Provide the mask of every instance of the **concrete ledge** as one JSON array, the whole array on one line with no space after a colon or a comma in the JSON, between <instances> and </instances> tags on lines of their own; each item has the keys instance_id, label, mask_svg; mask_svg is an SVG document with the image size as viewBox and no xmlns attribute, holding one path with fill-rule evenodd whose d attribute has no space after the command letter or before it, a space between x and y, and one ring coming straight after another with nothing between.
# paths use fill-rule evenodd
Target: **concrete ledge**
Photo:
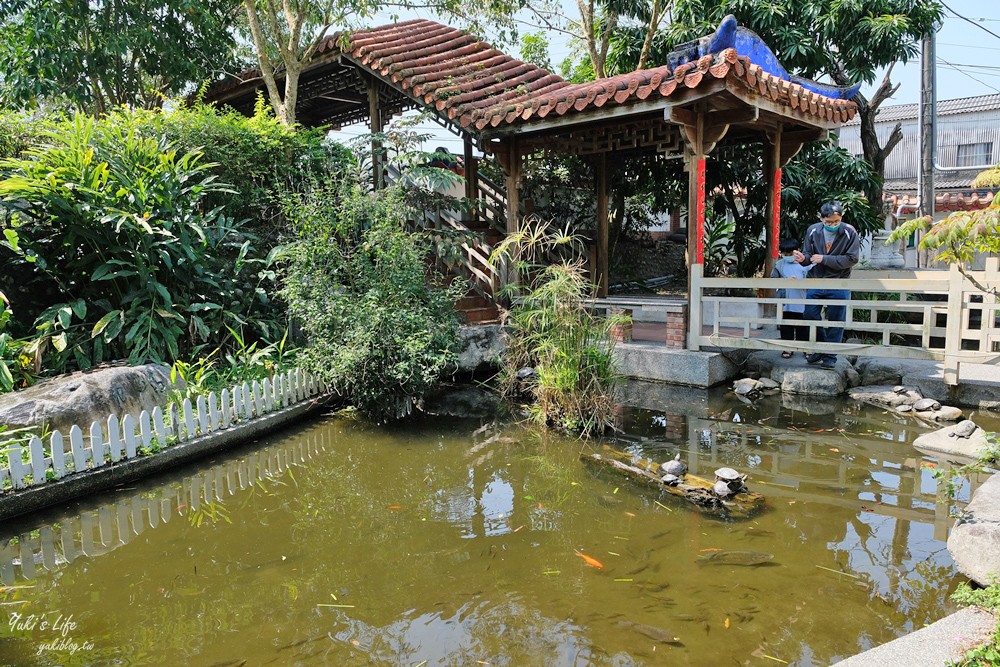
<instances>
[{"instance_id":1,"label":"concrete ledge","mask_svg":"<svg viewBox=\"0 0 1000 667\"><path fill-rule=\"evenodd\" d=\"M615 345L615 358L623 375L630 378L701 387L709 387L728 381L737 375L739 368L725 353L682 350L654 343L630 342ZM736 351L727 354L738 355L743 353Z\"/></svg>"},{"instance_id":2,"label":"concrete ledge","mask_svg":"<svg viewBox=\"0 0 1000 667\"><path fill-rule=\"evenodd\" d=\"M970 649L983 641L996 626L997 620L992 613L976 608L965 608L917 631L834 664L838 667L940 667L960 658Z\"/></svg>"},{"instance_id":3,"label":"concrete ledge","mask_svg":"<svg viewBox=\"0 0 1000 667\"><path fill-rule=\"evenodd\" d=\"M166 448L153 455L124 460L80 473L74 473L61 479L0 496L0 521L32 512L50 506L60 504L77 497L106 490L168 469L265 435L272 431L295 422L328 406L336 397L330 395L304 401L298 404L219 431L210 433Z\"/></svg>"}]
</instances>

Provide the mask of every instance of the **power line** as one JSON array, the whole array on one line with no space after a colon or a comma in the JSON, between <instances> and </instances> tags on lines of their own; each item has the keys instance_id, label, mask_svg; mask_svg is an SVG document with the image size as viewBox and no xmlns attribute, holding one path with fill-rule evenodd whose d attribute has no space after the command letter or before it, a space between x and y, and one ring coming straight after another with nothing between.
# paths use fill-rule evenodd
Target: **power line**
<instances>
[{"instance_id":1,"label":"power line","mask_svg":"<svg viewBox=\"0 0 1000 667\"><path fill-rule=\"evenodd\" d=\"M984 86L993 90L1000 94L1000 89L999 89L988 84L973 76L964 70L945 60L939 57L937 59L938 61L970 78Z\"/></svg>"},{"instance_id":2,"label":"power line","mask_svg":"<svg viewBox=\"0 0 1000 667\"><path fill-rule=\"evenodd\" d=\"M1000 51L1000 47L989 47L966 44L958 44L950 43L938 42L939 45L944 46L949 46L954 47L976 49L996 51Z\"/></svg>"},{"instance_id":3,"label":"power line","mask_svg":"<svg viewBox=\"0 0 1000 667\"><path fill-rule=\"evenodd\" d=\"M956 17L962 19L988 33L1000 40L1000 36L979 23L968 18L949 7L945 2L940 3Z\"/></svg>"}]
</instances>

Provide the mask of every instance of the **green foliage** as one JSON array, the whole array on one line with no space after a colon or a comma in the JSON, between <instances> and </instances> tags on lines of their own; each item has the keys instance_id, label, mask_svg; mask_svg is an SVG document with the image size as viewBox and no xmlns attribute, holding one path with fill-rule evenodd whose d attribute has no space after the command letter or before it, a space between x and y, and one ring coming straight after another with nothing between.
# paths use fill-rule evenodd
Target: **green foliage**
<instances>
[{"instance_id":1,"label":"green foliage","mask_svg":"<svg viewBox=\"0 0 1000 667\"><path fill-rule=\"evenodd\" d=\"M553 69L549 55L549 41L547 36L544 32L540 32L528 33L521 36L520 51L520 57L522 61L534 64L542 68L550 71Z\"/></svg>"},{"instance_id":2,"label":"green foliage","mask_svg":"<svg viewBox=\"0 0 1000 667\"><path fill-rule=\"evenodd\" d=\"M0 159L19 157L26 149L32 145L37 137L37 123L30 117L22 114L0 111Z\"/></svg>"},{"instance_id":3,"label":"green foliage","mask_svg":"<svg viewBox=\"0 0 1000 667\"><path fill-rule=\"evenodd\" d=\"M276 192L301 189L314 179L328 172L338 173L348 168L352 156L344 147L325 139L325 130L290 128L277 120L267 105L258 105L257 112L249 118L231 110L219 110L200 103L190 107L182 105L168 113L152 113L141 116L144 132L152 136L164 135L179 153L198 152L211 164L209 170L220 182L231 184L226 190L205 193L204 208L209 209L224 205L227 215L236 220L245 220L242 226L258 237L265 246L286 229Z\"/></svg>"},{"instance_id":4,"label":"green foliage","mask_svg":"<svg viewBox=\"0 0 1000 667\"><path fill-rule=\"evenodd\" d=\"M965 606L976 606L994 612L1000 611L1000 584L994 578L988 587L982 588L975 588L964 582L959 585L952 597L954 601ZM981 644L970 650L960 660L948 663L949 667L995 667L1000 664L1000 624L989 637Z\"/></svg>"},{"instance_id":5,"label":"green foliage","mask_svg":"<svg viewBox=\"0 0 1000 667\"><path fill-rule=\"evenodd\" d=\"M430 388L455 359L458 322L453 303L465 290L460 283L446 289L436 288L427 269L429 241L424 233L406 231L415 212L407 203L422 200L413 192L419 189L420 170L404 172L398 180L385 189L370 191L364 181L364 171L348 173L341 179L319 183L309 191L285 197L285 210L298 238L283 251L284 299L310 342L301 355L302 363L342 394L350 397L363 412L378 420L390 420L407 414L415 401Z\"/></svg>"},{"instance_id":6,"label":"green foliage","mask_svg":"<svg viewBox=\"0 0 1000 667\"><path fill-rule=\"evenodd\" d=\"M6 0L0 4L0 104L14 108L34 107L44 101L65 102L80 110L103 114L120 105L144 108L159 107L166 97L182 93L188 85L207 79L211 72L235 71L232 54L236 43L231 27L240 3L233 0L163 0L153 3L130 0Z\"/></svg>"},{"instance_id":7,"label":"green foliage","mask_svg":"<svg viewBox=\"0 0 1000 667\"><path fill-rule=\"evenodd\" d=\"M735 222L722 215L709 216L706 221L704 243L704 264L705 276L710 277L726 275L729 269L736 261L736 257L731 249L733 236L736 228Z\"/></svg>"},{"instance_id":8,"label":"green foliage","mask_svg":"<svg viewBox=\"0 0 1000 667\"><path fill-rule=\"evenodd\" d=\"M889 243L908 238L918 231L930 228L922 237L919 244L920 249L937 251L936 261L958 264L962 268L969 267L977 253L989 253L994 254L1000 252L1000 201L995 199L987 208L975 211L956 211L933 225L929 216L909 220L896 228L889 238Z\"/></svg>"},{"instance_id":9,"label":"green foliage","mask_svg":"<svg viewBox=\"0 0 1000 667\"><path fill-rule=\"evenodd\" d=\"M608 334L612 326L626 322L627 318L597 318L587 306L595 294L595 286L588 281L580 254L582 247L580 239L564 230L554 230L549 223L527 221L517 233L508 236L495 250L491 261L497 268L508 267L518 276L518 281L509 285L507 293L513 305L505 314L507 348L501 371L500 386L504 393L513 397L521 392L522 380L518 378L518 370L533 367L536 376L526 389L534 400L529 410L533 421L588 435L613 427L614 389L619 378L613 360L614 341Z\"/></svg>"},{"instance_id":10,"label":"green foliage","mask_svg":"<svg viewBox=\"0 0 1000 667\"><path fill-rule=\"evenodd\" d=\"M210 166L197 152L179 153L163 136L149 136L143 116L120 110L99 121L80 115L42 125L40 144L25 151L23 158L0 161L0 169L10 175L0 183L0 204L13 212L3 245L15 257L6 264L18 277L18 293L9 293L7 298L36 306L34 330L28 352L46 356L46 369L58 371L127 356L132 362L172 360L191 353L201 344L225 342L227 326L273 339L281 329L266 317L257 317L268 300L264 285L273 278L262 259L255 259L254 238L243 231L217 207L206 209L205 197L229 191L207 172ZM16 245L7 233L16 233Z\"/></svg>"},{"instance_id":11,"label":"green foliage","mask_svg":"<svg viewBox=\"0 0 1000 667\"><path fill-rule=\"evenodd\" d=\"M663 58L673 45L701 37L714 31L724 16L734 14L738 22L757 33L771 48L784 67L790 72L809 78L832 77L837 81L873 81L878 69L899 61L906 62L919 54L919 39L934 29L934 24L943 18L943 7L935 0L853 0L847 1L811 0L679 0L673 6L672 21L654 42L652 63L664 62ZM627 63L637 61L639 45L634 37L614 43L609 61L618 63L618 71L627 71Z\"/></svg>"},{"instance_id":12,"label":"green foliage","mask_svg":"<svg viewBox=\"0 0 1000 667\"><path fill-rule=\"evenodd\" d=\"M799 154L784 167L781 208L783 234L794 238L803 239L808 226L818 221L818 211L823 203L833 200L840 201L844 207L843 221L854 226L862 235L880 230L883 223L878 213L879 209L871 204L862 193L879 187L877 176L869 163L851 155L845 150L825 141L807 144Z\"/></svg>"},{"instance_id":13,"label":"green foliage","mask_svg":"<svg viewBox=\"0 0 1000 667\"><path fill-rule=\"evenodd\" d=\"M986 433L987 444L982 451L978 452L976 461L944 471L935 469L934 475L943 491L944 497L949 501L954 500L960 486L967 482L972 476L984 473L989 468L996 469L1000 463L1000 438L997 433Z\"/></svg>"}]
</instances>

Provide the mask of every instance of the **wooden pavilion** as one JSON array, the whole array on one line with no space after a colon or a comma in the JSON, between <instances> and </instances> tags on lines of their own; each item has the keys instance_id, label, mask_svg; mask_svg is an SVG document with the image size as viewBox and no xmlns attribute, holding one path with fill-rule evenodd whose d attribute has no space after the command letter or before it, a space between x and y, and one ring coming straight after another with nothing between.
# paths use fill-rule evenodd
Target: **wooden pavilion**
<instances>
[{"instance_id":1,"label":"wooden pavilion","mask_svg":"<svg viewBox=\"0 0 1000 667\"><path fill-rule=\"evenodd\" d=\"M519 184L524 156L540 150L587 157L594 166L597 208L595 279L602 297L608 293L608 184L609 156L658 153L684 159L688 176L688 281L704 274L705 158L721 143L763 142L768 184L767 273L777 255L782 168L807 142L821 138L853 117L857 107L839 90L787 76L767 47L730 17L716 33L678 48L665 65L582 84L572 84L537 66L511 58L471 34L427 20L413 20L326 38L300 76L297 118L302 125L340 127L368 119L371 132L380 132L391 117L411 109L429 109L440 123L462 137L465 143L466 195L474 200L479 194L473 148L495 156L506 176L506 232L516 231L520 217ZM263 81L255 70L211 88L206 99L250 114ZM684 317L700 323L700 304L691 302Z\"/></svg>"}]
</instances>

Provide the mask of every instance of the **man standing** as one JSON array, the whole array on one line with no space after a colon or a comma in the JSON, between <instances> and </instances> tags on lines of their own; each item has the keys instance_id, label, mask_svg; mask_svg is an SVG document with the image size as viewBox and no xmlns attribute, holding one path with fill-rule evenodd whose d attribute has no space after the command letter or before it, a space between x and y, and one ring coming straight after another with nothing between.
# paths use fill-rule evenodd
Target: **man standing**
<instances>
[{"instance_id":1,"label":"man standing","mask_svg":"<svg viewBox=\"0 0 1000 667\"><path fill-rule=\"evenodd\" d=\"M857 231L850 225L842 222L842 204L833 200L822 205L820 212L821 221L810 226L807 230L802 252L796 250L793 256L796 261L806 266L813 265L808 278L849 278L853 267L859 260L860 238ZM845 300L850 299L850 289L807 289L806 299ZM844 327L817 327L817 342L842 342ZM832 369L836 363L836 355L827 353L813 353L806 357L809 364L821 363L823 368ZM845 321L846 305L826 305L826 320L840 322ZM821 320L824 305L806 305L803 315L805 320Z\"/></svg>"}]
</instances>

